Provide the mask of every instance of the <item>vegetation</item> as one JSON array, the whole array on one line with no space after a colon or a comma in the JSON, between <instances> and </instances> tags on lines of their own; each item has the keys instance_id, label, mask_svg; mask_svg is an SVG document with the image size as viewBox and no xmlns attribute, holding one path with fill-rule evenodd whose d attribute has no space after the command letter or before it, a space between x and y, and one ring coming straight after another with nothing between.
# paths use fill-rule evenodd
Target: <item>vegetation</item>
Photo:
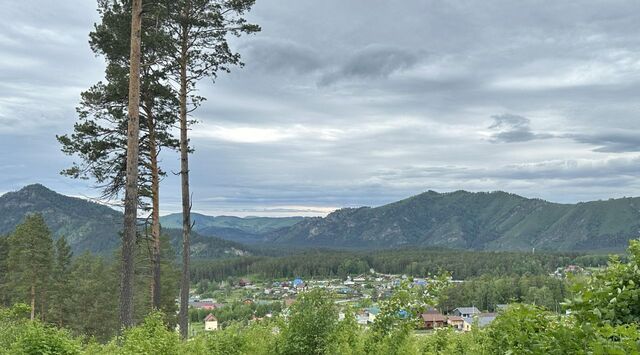
<instances>
[{"instance_id":1,"label":"vegetation","mask_svg":"<svg viewBox=\"0 0 640 355\"><path fill-rule=\"evenodd\" d=\"M0 352L8 353L97 354L389 354L622 354L640 354L640 333L637 320L640 315L635 307L629 307L625 312L617 305L618 299L633 299L636 292L636 281L629 282L637 277L637 264L640 260L640 241L632 241L629 251L629 260L626 264L614 259L608 266L575 287L575 295L565 305L572 313L568 315L560 315L538 305L512 304L505 310L486 328L474 328L469 332L457 332L450 328L419 336L412 333L419 311L443 298L445 283L435 282L427 289L401 285L393 297L383 302L381 313L371 328L359 327L350 313L341 321L331 295L319 289L303 293L289 310L287 316L257 322L233 323L219 331L198 334L187 342L181 342L177 334L167 327L163 316L158 313L151 313L141 325L127 330L120 336L102 344L76 337L66 331L55 328L38 321L28 321L29 306L18 305L0 311Z\"/></svg>"},{"instance_id":2,"label":"vegetation","mask_svg":"<svg viewBox=\"0 0 640 355\"><path fill-rule=\"evenodd\" d=\"M349 208L336 211L323 218L307 219L291 227L272 232L267 235L268 240L293 245L370 248L375 247L400 247L408 245L431 246L444 246L452 248L483 250L566 250L592 250L623 251L630 236L636 236L640 225L639 198L625 198L574 204L558 204L536 199L529 199L503 192L475 193L460 191L449 193L438 193L430 191L410 198L376 208Z\"/></svg>"},{"instance_id":3,"label":"vegetation","mask_svg":"<svg viewBox=\"0 0 640 355\"><path fill-rule=\"evenodd\" d=\"M431 274L437 274L443 270L449 271L454 279L466 279L483 276L505 276L548 275L558 268L573 264L585 267L605 265L608 257L604 255L587 255L576 253L538 253L534 254L517 252L480 252L438 249L402 249L398 250L352 252L324 250L303 252L298 254L277 257L253 256L223 260L199 260L192 265L192 277L195 282L202 280L225 280L230 277L240 277L246 275L254 275L260 279L278 279L298 277L315 278L339 277L344 278L348 275L355 275L367 273L373 268L376 272L391 274L405 274L416 277Z\"/></svg>"}]
</instances>

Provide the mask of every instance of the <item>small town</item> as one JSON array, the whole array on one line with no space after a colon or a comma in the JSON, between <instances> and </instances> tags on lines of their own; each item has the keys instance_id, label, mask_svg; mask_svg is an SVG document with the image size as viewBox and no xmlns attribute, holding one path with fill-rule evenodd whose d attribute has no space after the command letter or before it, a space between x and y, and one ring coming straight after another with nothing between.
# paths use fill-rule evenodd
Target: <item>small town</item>
<instances>
[{"instance_id":1,"label":"small town","mask_svg":"<svg viewBox=\"0 0 640 355\"><path fill-rule=\"evenodd\" d=\"M196 335L199 331L215 331L233 321L258 322L264 319L280 316L287 317L289 307L296 302L296 298L302 293L315 289L322 289L332 294L339 309L339 320L343 320L350 313L361 327L367 327L374 323L377 315L381 312L378 302L390 297L398 286L404 282L411 288L425 287L432 280L428 278L415 278L404 275L381 274L372 269L368 274L349 276L345 279L333 279L305 280L297 277L292 280L262 281L253 281L248 278L241 278L236 281L225 281L218 283L203 282L198 289L191 289L189 303L191 314L191 332ZM473 305L461 304L446 312L425 304L415 330L415 334L428 334L438 329L447 328L462 332L468 332L474 327L483 328L490 324L500 312L506 310L509 304L495 304L491 310L482 310ZM548 277L564 279L568 274L582 274L586 271L578 265L568 265L550 273ZM464 281L449 278L447 282L451 284L463 283ZM224 315L224 321L216 317L215 313Z\"/></svg>"}]
</instances>

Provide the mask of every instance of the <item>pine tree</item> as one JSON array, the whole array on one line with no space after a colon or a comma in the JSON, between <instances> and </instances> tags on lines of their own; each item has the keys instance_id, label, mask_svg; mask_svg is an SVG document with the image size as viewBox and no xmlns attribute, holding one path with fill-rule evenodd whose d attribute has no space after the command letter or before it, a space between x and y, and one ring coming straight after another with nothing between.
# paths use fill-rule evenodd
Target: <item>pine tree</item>
<instances>
[{"instance_id":1,"label":"pine tree","mask_svg":"<svg viewBox=\"0 0 640 355\"><path fill-rule=\"evenodd\" d=\"M58 136L63 152L70 155L76 155L82 160L61 173L74 178L94 178L100 185L103 199L120 199L125 186L127 143L129 66L131 22L131 0L103 0L98 3L102 20L90 34L90 44L93 51L107 59L106 81L98 83L82 94L82 100L78 109L79 121L74 126L74 134ZM159 165L159 154L163 147L177 148L178 142L171 134L171 128L177 120L178 105L176 96L166 77L169 65L166 61L168 38L160 24L167 19L166 10L160 0L149 0L145 2L141 28L141 69L139 162L138 183L139 205L146 210L151 210L151 225L150 232L153 243L152 262L153 286L152 303L155 309L159 307L160 272L159 261L160 237L159 202L160 178L166 174ZM150 231L145 227L145 236Z\"/></svg>"},{"instance_id":2,"label":"pine tree","mask_svg":"<svg viewBox=\"0 0 640 355\"><path fill-rule=\"evenodd\" d=\"M10 280L10 287L16 291L17 300L28 300L31 306L31 320L35 320L36 309L39 304L43 310L45 303L46 291L49 286L53 261L53 242L51 234L41 214L33 214L26 217L25 221L16 227L15 232L11 235L9 243L8 266L8 272Z\"/></svg>"},{"instance_id":3,"label":"pine tree","mask_svg":"<svg viewBox=\"0 0 640 355\"><path fill-rule=\"evenodd\" d=\"M54 323L61 327L67 325L72 305L68 300L73 291L72 279L70 274L71 270L73 253L64 236L61 236L55 243L55 257L52 276L52 285L50 295L50 311L49 321Z\"/></svg>"},{"instance_id":4,"label":"pine tree","mask_svg":"<svg viewBox=\"0 0 640 355\"><path fill-rule=\"evenodd\" d=\"M199 106L204 98L194 94L197 82L205 77L215 78L218 72L229 72L230 66L241 65L240 55L231 50L227 42L227 36L253 33L260 30L259 26L247 22L243 15L251 9L256 0L237 0L233 1L217 0L174 0L166 2L171 19L168 23L168 29L175 43L174 50L170 55L175 63L173 74L174 80L179 84L180 124L180 148L183 231L182 266L179 321L181 336L186 339L188 324L188 302L190 282L189 276L191 217L190 219L191 204L188 155L190 151L188 135L189 124L188 115Z\"/></svg>"}]
</instances>

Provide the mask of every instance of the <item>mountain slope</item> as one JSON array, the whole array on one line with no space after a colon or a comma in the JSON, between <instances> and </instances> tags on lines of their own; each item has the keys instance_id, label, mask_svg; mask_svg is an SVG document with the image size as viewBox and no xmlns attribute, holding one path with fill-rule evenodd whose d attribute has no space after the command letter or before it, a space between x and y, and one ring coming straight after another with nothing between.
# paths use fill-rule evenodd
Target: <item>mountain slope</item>
<instances>
[{"instance_id":1,"label":"mountain slope","mask_svg":"<svg viewBox=\"0 0 640 355\"><path fill-rule=\"evenodd\" d=\"M122 213L106 206L78 198L71 197L59 194L39 184L27 186L16 192L10 192L0 196L0 235L11 233L20 222L30 213L41 213L55 238L65 235L75 254L87 251L100 254L111 255L115 249L120 246L120 231L122 227L123 219ZM241 244L213 237L206 237L194 232L192 236L192 257L220 257L251 254L252 252ZM173 246L177 253L180 249L182 237L180 229L163 228L163 233L169 235Z\"/></svg>"},{"instance_id":2,"label":"mountain slope","mask_svg":"<svg viewBox=\"0 0 640 355\"><path fill-rule=\"evenodd\" d=\"M640 198L629 198L574 204L558 204L536 199L529 199L503 192L473 193L462 191L442 194L430 191L410 198L376 208L349 208L336 211L323 218L307 219L295 225L268 233L267 238L277 243L335 247L394 247L410 245L429 246L483 250L530 250L534 248L552 250L594 250L599 249L620 250L626 248L627 240L638 236L640 229Z\"/></svg>"},{"instance_id":3,"label":"mountain slope","mask_svg":"<svg viewBox=\"0 0 640 355\"><path fill-rule=\"evenodd\" d=\"M0 196L0 234L7 234L13 231L17 225L21 223L26 215L35 212L41 213L55 237L65 236L75 252L83 251L100 252L107 250L112 250L118 246L120 240L119 233L122 222L122 214L106 206L80 199L61 195L39 184L27 186L16 192L10 192Z\"/></svg>"},{"instance_id":4,"label":"mountain slope","mask_svg":"<svg viewBox=\"0 0 640 355\"><path fill-rule=\"evenodd\" d=\"M264 217L247 217L223 216L209 216L197 213L192 213L191 216L194 223L193 230L203 235L209 236L213 236L242 243L253 243L263 241L263 234L282 228L291 226L305 219L304 217L282 217L278 218ZM161 217L161 223L164 227L171 228L181 228L182 224L182 213L175 213Z\"/></svg>"}]
</instances>

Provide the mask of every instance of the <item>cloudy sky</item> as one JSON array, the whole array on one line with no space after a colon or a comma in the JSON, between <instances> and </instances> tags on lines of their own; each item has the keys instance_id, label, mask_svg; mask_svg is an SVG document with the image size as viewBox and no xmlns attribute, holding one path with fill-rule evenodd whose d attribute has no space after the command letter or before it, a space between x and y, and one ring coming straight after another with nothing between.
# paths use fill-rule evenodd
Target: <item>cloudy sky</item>
<instances>
[{"instance_id":1,"label":"cloudy sky","mask_svg":"<svg viewBox=\"0 0 640 355\"><path fill-rule=\"evenodd\" d=\"M252 215L321 215L340 206L380 205L428 190L506 191L563 203L640 195L640 1L504 1L258 0L249 18L263 27L262 33L232 42L247 65L213 82L204 80L199 87L208 100L193 116L200 121L193 129L192 184L195 211L213 214ZM74 160L61 154L54 135L71 132L80 92L103 78L104 63L89 50L87 36L98 17L92 0L31 0L4 2L0 22L0 193L13 190L37 181L61 193L79 196L97 196L90 182L73 181L58 174ZM163 214L179 210L179 180L169 175L162 184ZM167 170L178 170L178 155L166 152L162 160Z\"/></svg>"}]
</instances>

